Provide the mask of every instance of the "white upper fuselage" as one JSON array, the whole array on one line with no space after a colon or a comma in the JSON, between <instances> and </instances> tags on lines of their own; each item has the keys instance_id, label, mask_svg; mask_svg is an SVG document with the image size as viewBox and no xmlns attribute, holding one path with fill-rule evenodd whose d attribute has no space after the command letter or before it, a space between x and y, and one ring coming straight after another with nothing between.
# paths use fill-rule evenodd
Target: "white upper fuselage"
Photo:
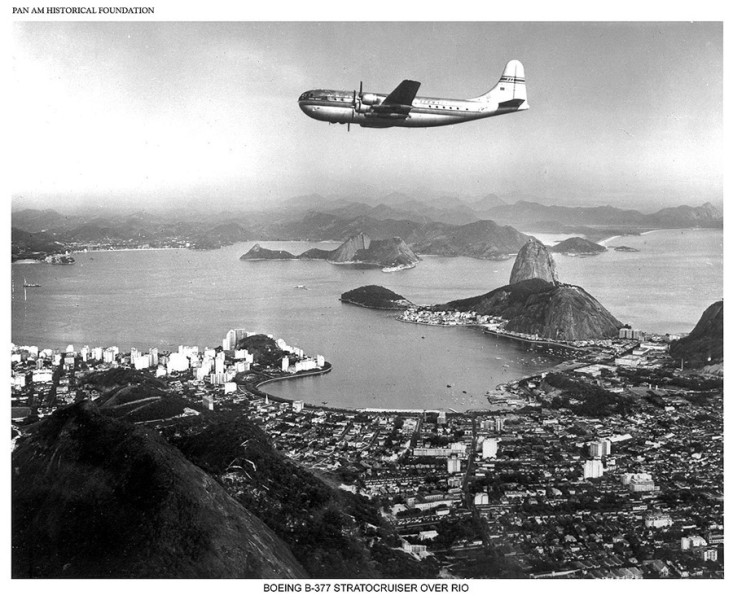
<instances>
[{"instance_id":1,"label":"white upper fuselage","mask_svg":"<svg viewBox=\"0 0 733 600\"><path fill-rule=\"evenodd\" d=\"M519 106L500 107L496 101L480 99L451 99L447 98L415 97L411 106L392 111L379 111L380 107L387 94L363 94L364 99L370 101L370 105L357 100L354 108L354 91L324 90L320 89L306 92L301 95L298 101L301 110L311 118L332 123L351 123L369 127L431 127L449 125L524 110L529 107L526 102Z\"/></svg>"}]
</instances>

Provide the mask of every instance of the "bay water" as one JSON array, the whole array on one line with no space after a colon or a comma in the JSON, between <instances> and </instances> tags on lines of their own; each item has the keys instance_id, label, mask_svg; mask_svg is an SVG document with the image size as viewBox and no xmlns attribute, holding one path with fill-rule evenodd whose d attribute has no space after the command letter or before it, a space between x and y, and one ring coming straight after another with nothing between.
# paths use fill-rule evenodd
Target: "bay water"
<instances>
[{"instance_id":1,"label":"bay water","mask_svg":"<svg viewBox=\"0 0 733 600\"><path fill-rule=\"evenodd\" d=\"M267 387L273 394L331 406L397 408L485 408L485 394L498 384L549 368L557 359L528 351L527 345L490 336L468 327L442 328L399 323L391 312L373 311L339 302L341 293L363 285L382 285L419 304L431 304L478 295L508 283L513 260L497 262L465 258L426 257L413 269L390 273L317 261L239 261L254 241L208 251L174 249L78 253L74 265L14 264L12 268L12 342L49 348L117 345L126 353L131 347L173 349L182 344L215 347L231 327L272 334L312 355L321 354L334 366L328 375L273 383ZM613 239L609 244L636 247L639 253L611 252L588 258L554 255L561 281L579 285L594 296L620 320L648 332L689 332L709 304L723 297L723 235L721 230L667 230ZM265 248L286 250L296 254L312 247L334 249L338 243L260 242ZM568 236L539 236L546 244ZM23 288L24 280L42 287Z\"/></svg>"}]
</instances>

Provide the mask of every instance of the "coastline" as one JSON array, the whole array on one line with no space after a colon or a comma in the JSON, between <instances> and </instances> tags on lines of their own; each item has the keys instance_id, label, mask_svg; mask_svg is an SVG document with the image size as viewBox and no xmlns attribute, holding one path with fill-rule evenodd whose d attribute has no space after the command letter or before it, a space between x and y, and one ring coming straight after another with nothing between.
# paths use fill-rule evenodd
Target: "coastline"
<instances>
[{"instance_id":1,"label":"coastline","mask_svg":"<svg viewBox=\"0 0 733 600\"><path fill-rule=\"evenodd\" d=\"M393 407L389 408L375 407L343 407L313 404L303 401L304 408L313 409L342 414L359 414L363 413L405 415L419 416L429 413L439 414L443 409L437 408L399 408ZM269 394L261 389L267 384L285 380L328 374L332 369L332 365L326 361L326 366L320 370L275 377L253 384L250 382L243 384L246 389L262 398L267 397L270 401L292 404L300 400ZM493 412L491 408L479 408L462 411L452 408L448 409L454 414L470 416L470 415L489 414Z\"/></svg>"},{"instance_id":2,"label":"coastline","mask_svg":"<svg viewBox=\"0 0 733 600\"><path fill-rule=\"evenodd\" d=\"M599 241L598 244L607 247L607 244L613 240L622 237L621 235L616 235Z\"/></svg>"},{"instance_id":3,"label":"coastline","mask_svg":"<svg viewBox=\"0 0 733 600\"><path fill-rule=\"evenodd\" d=\"M371 306L352 300L340 298L339 297L339 301L346 304L349 304L363 308L374 310L389 311L403 311L408 308L410 308L415 305L410 304L410 306L384 307Z\"/></svg>"},{"instance_id":4,"label":"coastline","mask_svg":"<svg viewBox=\"0 0 733 600\"><path fill-rule=\"evenodd\" d=\"M712 228L684 227L678 227L674 228L666 228L646 230L639 233L628 233L624 234L616 235L610 237L599 241L598 244L605 246L607 246L608 242L621 237L627 237L632 235L645 236L652 233L663 231L676 231L674 230L685 231L699 229L715 229Z\"/></svg>"},{"instance_id":5,"label":"coastline","mask_svg":"<svg viewBox=\"0 0 733 600\"><path fill-rule=\"evenodd\" d=\"M88 250L72 251L72 254L86 254L108 252L122 252L145 251L170 250L190 250L190 248L184 247L172 247L166 246L164 247L134 248L103 248Z\"/></svg>"},{"instance_id":6,"label":"coastline","mask_svg":"<svg viewBox=\"0 0 733 600\"><path fill-rule=\"evenodd\" d=\"M289 399L271 395L261 391L260 388L267 384L290 379L295 379L307 377L324 375L332 371L332 364L326 361L323 368L320 369L307 371L300 373L272 377L256 383L246 382L243 386L250 391L261 397L267 396L273 398L275 401L292 403L299 400L295 399ZM306 406L315 406L310 404Z\"/></svg>"},{"instance_id":7,"label":"coastline","mask_svg":"<svg viewBox=\"0 0 733 600\"><path fill-rule=\"evenodd\" d=\"M466 327L479 329L484 333L507 339L534 344L538 344L558 347L578 353L582 353L583 349L571 345L558 340L540 339L528 339L518 334L502 331L497 331L481 324L473 323L456 323L452 324L440 323L427 323L405 320L399 316L394 318L400 322L410 324L433 327Z\"/></svg>"},{"instance_id":8,"label":"coastline","mask_svg":"<svg viewBox=\"0 0 733 600\"><path fill-rule=\"evenodd\" d=\"M532 344L538 344L563 348L578 353L582 353L583 349L562 342L557 340L537 339L528 339L519 335L506 332L501 332L481 326L477 326L482 329L485 334L493 335L499 337L525 342Z\"/></svg>"}]
</instances>

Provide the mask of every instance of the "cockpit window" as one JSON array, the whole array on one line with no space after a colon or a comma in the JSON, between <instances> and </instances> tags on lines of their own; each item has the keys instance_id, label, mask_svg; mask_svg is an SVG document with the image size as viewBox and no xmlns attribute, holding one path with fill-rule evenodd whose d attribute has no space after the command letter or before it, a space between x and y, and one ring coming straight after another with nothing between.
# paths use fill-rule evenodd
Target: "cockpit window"
<instances>
[{"instance_id":1,"label":"cockpit window","mask_svg":"<svg viewBox=\"0 0 733 600\"><path fill-rule=\"evenodd\" d=\"M312 91L305 92L299 97L299 101L310 100L329 100L331 99L325 91L321 90L310 90Z\"/></svg>"}]
</instances>

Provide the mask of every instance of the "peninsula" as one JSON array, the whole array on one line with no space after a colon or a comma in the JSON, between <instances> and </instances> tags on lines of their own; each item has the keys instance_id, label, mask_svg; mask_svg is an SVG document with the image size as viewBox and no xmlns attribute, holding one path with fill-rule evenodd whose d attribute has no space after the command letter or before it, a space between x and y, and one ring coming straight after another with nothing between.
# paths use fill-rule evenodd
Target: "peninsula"
<instances>
[{"instance_id":1,"label":"peninsula","mask_svg":"<svg viewBox=\"0 0 733 600\"><path fill-rule=\"evenodd\" d=\"M472 311L479 315L498 317L505 321L504 328L508 331L553 340L575 341L613 338L617 336L622 324L594 298L579 286L560 283L557 277L556 266L546 246L532 237L519 252L512 269L510 284L480 296L449 302L445 305L434 307L435 310Z\"/></svg>"}]
</instances>

